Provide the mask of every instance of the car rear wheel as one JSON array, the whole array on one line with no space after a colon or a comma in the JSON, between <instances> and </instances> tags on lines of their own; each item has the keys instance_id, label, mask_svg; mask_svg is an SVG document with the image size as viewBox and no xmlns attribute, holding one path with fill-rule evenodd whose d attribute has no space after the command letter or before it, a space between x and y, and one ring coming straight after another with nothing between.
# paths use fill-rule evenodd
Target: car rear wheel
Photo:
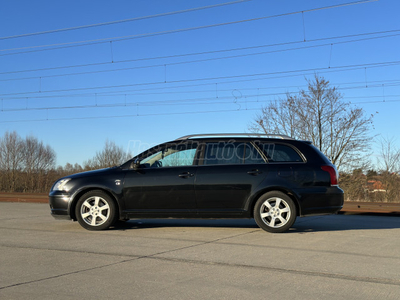
<instances>
[{"instance_id":1,"label":"car rear wheel","mask_svg":"<svg viewBox=\"0 0 400 300\"><path fill-rule=\"evenodd\" d=\"M264 230L269 232L276 233L284 232L288 230L294 223L296 218L296 207L292 199L287 195L281 192L277 191L272 191L266 193L259 198L256 203L254 209L254 218L258 226Z\"/></svg>"},{"instance_id":2,"label":"car rear wheel","mask_svg":"<svg viewBox=\"0 0 400 300\"><path fill-rule=\"evenodd\" d=\"M117 212L115 202L107 194L102 191L95 190L86 193L78 200L75 211L77 219L80 225L86 229L91 230L101 230L106 229L115 223L117 216Z\"/></svg>"}]
</instances>

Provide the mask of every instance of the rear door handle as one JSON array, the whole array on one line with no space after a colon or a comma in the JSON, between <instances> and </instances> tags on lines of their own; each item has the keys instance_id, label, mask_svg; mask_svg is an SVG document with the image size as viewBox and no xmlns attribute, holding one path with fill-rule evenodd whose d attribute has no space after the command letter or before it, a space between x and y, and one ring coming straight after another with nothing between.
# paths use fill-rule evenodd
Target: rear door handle
<instances>
[{"instance_id":1,"label":"rear door handle","mask_svg":"<svg viewBox=\"0 0 400 300\"><path fill-rule=\"evenodd\" d=\"M253 169L253 170L246 172L250 175L256 176L262 173L263 172L257 169Z\"/></svg>"},{"instance_id":2,"label":"rear door handle","mask_svg":"<svg viewBox=\"0 0 400 300\"><path fill-rule=\"evenodd\" d=\"M185 172L178 175L178 176L182 178L188 178L193 176L195 175L189 172Z\"/></svg>"}]
</instances>

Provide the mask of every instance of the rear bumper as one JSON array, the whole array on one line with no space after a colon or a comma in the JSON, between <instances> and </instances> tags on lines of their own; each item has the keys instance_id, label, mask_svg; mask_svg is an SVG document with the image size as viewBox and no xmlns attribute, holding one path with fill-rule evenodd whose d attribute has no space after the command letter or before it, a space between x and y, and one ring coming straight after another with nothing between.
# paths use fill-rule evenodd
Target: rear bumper
<instances>
[{"instance_id":1,"label":"rear bumper","mask_svg":"<svg viewBox=\"0 0 400 300\"><path fill-rule=\"evenodd\" d=\"M344 192L338 187L329 187L325 188L322 188L317 191L314 188L311 194L306 191L302 191L300 199L301 203L301 208L300 215L303 216L314 215L333 214L337 213L342 209L344 202Z\"/></svg>"},{"instance_id":2,"label":"rear bumper","mask_svg":"<svg viewBox=\"0 0 400 300\"><path fill-rule=\"evenodd\" d=\"M49 195L49 203L51 211L51 215L56 219L65 219L69 220L71 219L69 211L70 195L68 194L69 193L56 191L57 192L51 192Z\"/></svg>"}]
</instances>

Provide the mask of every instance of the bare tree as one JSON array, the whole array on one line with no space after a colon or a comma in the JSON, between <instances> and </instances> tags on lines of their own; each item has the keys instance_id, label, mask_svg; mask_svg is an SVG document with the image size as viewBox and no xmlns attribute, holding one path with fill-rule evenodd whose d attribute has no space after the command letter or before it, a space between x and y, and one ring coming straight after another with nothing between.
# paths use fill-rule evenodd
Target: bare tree
<instances>
[{"instance_id":1,"label":"bare tree","mask_svg":"<svg viewBox=\"0 0 400 300\"><path fill-rule=\"evenodd\" d=\"M6 132L0 140L0 160L1 184L0 189L9 192L42 192L48 189L54 178L51 176L55 166L55 152L49 145L45 145L35 137L30 136L24 140L15 132Z\"/></svg>"},{"instance_id":2,"label":"bare tree","mask_svg":"<svg viewBox=\"0 0 400 300\"><path fill-rule=\"evenodd\" d=\"M84 170L80 164L76 163L73 165L69 163L66 163L62 170L65 174L64 176L69 175L76 173L79 173L84 171Z\"/></svg>"},{"instance_id":3,"label":"bare tree","mask_svg":"<svg viewBox=\"0 0 400 300\"><path fill-rule=\"evenodd\" d=\"M399 175L400 169L400 149L396 147L394 138L385 137L381 137L378 141L380 148L379 156L378 161L378 168L380 169L382 184L384 191L385 191L383 197L384 202L393 202L397 201L400 197L400 179Z\"/></svg>"},{"instance_id":4,"label":"bare tree","mask_svg":"<svg viewBox=\"0 0 400 300\"><path fill-rule=\"evenodd\" d=\"M384 171L391 173L400 173L400 148L396 147L394 138L384 137L379 137L378 142L380 149L378 163L378 168Z\"/></svg>"},{"instance_id":5,"label":"bare tree","mask_svg":"<svg viewBox=\"0 0 400 300\"><path fill-rule=\"evenodd\" d=\"M287 94L285 99L276 100L263 108L261 114L257 115L253 123L249 128L253 132L263 131L269 134L284 134L294 138L305 140L310 140L316 146L338 167L345 165L349 167L355 162L359 162L362 153L370 150L370 138L368 135L372 122L372 116L366 117L363 109L352 106L350 102L344 102L341 94L338 92L336 87L330 87L329 82L316 74L313 80L307 80L308 84L308 90L300 90L298 95Z\"/></svg>"},{"instance_id":6,"label":"bare tree","mask_svg":"<svg viewBox=\"0 0 400 300\"><path fill-rule=\"evenodd\" d=\"M130 153L126 152L121 146L116 146L115 142L107 140L102 151L96 152L96 154L93 158L88 160L84 162L84 169L92 169L105 168L120 165L130 159L131 157Z\"/></svg>"},{"instance_id":7,"label":"bare tree","mask_svg":"<svg viewBox=\"0 0 400 300\"><path fill-rule=\"evenodd\" d=\"M44 145L44 143L36 138L32 136L28 136L23 143L23 155L22 162L23 164L24 178L23 182L24 186L24 191L28 191L35 192L48 185L49 179L49 171L54 169L55 165L56 155L53 149L48 145Z\"/></svg>"},{"instance_id":8,"label":"bare tree","mask_svg":"<svg viewBox=\"0 0 400 300\"><path fill-rule=\"evenodd\" d=\"M12 132L6 132L3 138L0 139L0 170L2 174L1 178L2 190L12 192L17 190L18 184L18 178L22 169L23 147L23 141L19 135L14 131Z\"/></svg>"},{"instance_id":9,"label":"bare tree","mask_svg":"<svg viewBox=\"0 0 400 300\"><path fill-rule=\"evenodd\" d=\"M339 177L339 182L340 186L345 192L345 201L366 201L370 200L368 197L368 193L366 189L367 183L367 176L363 174L362 169L356 169L351 172L347 173L342 173Z\"/></svg>"}]
</instances>

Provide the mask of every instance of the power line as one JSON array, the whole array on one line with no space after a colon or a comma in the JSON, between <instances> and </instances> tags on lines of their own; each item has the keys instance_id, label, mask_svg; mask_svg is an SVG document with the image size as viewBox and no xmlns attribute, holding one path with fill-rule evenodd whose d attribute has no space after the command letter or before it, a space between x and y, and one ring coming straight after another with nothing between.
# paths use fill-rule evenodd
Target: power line
<instances>
[{"instance_id":1,"label":"power line","mask_svg":"<svg viewBox=\"0 0 400 300\"><path fill-rule=\"evenodd\" d=\"M192 114L201 113L211 113L228 112L241 111L237 109L233 110L224 110L204 111L182 112L169 113L149 114L131 114L127 115L111 116L88 117L82 117L66 118L48 119L50 118L42 119L20 120L0 121L0 123L8 123L29 122L53 121L68 120L84 120L95 119L116 118L137 117L153 116L162 115L172 115L189 114L194 113ZM255 109L247 109L250 110L259 110L259 108Z\"/></svg>"},{"instance_id":2,"label":"power line","mask_svg":"<svg viewBox=\"0 0 400 300\"><path fill-rule=\"evenodd\" d=\"M48 95L16 97L11 97L1 98L4 100L16 100L21 99L25 100L34 99L59 98L92 97L96 94L96 97L105 97L128 96L158 95L173 94L198 93L215 92L215 89L209 89L182 91L165 91L166 89L177 88L194 87L206 85L212 85L208 83L206 84L177 86L171 87L164 87L147 89L131 90L115 91L109 92L87 93L74 94L60 95ZM396 86L400 84L400 80L381 80L377 81L369 81L369 88L377 87L381 87L383 83L387 87L392 86ZM277 89L300 88L304 88L308 87L303 85L301 86L281 86L265 87L243 88L234 88L239 91L250 90L264 90ZM359 87L365 88L365 81L358 81L356 82L332 83L332 85L336 86L354 84L363 84ZM219 89L218 92L228 92L232 91L232 89ZM349 88L345 88L337 87L338 90L345 89ZM164 90L161 92L154 92L154 90ZM150 90L151 92L144 93L143 91L149 91ZM242 82L240 81L233 81L236 82Z\"/></svg>"},{"instance_id":3,"label":"power line","mask_svg":"<svg viewBox=\"0 0 400 300\"><path fill-rule=\"evenodd\" d=\"M253 111L260 110L260 108L243 108L239 107L238 109L220 110L213 110L201 111L197 110L195 111L175 112L161 113L139 114L140 113L135 114L131 114L112 116L109 115L105 116L95 116L91 117L87 116L83 117L58 118L53 118L55 119L49 118L38 119L24 120L18 120L0 121L0 123L8 123L31 122L54 121L86 120L99 119L123 118L132 117L143 117L152 116L169 115L198 114L211 113L234 112ZM400 102L400 100L388 100L384 101L375 101L363 102L367 104L377 103L391 103ZM234 103L228 103L231 104L236 104Z\"/></svg>"},{"instance_id":4,"label":"power line","mask_svg":"<svg viewBox=\"0 0 400 300\"><path fill-rule=\"evenodd\" d=\"M52 107L34 107L16 108L4 109L0 110L6 112L11 111L43 110L67 109L113 107L130 106L134 105L147 106L177 104L177 103L186 105L190 102L198 103L199 102L217 99L215 96L210 97L179 99L173 99L156 101L138 102L126 102L126 97L128 94L122 94L125 98L125 102L113 103L89 105L60 106ZM244 98L260 97L271 96L275 96L300 93L298 91L294 92L294 91L277 92L265 94L259 94L258 92L260 88L246 88L248 89L238 89L220 90L220 92L232 92L236 90L242 93L242 91L248 90L252 91L257 90L257 94L248 94L238 97L232 95L223 97L219 96L218 100L225 99L234 99L236 100ZM364 85L345 87L338 87L337 90L363 89L380 88L384 86L383 81L373 81L368 88ZM345 97L345 99L374 98L379 98L383 97L385 98L396 97L400 95L388 95L382 96L372 96L350 97ZM395 83L389 83L385 82L385 86L400 86L400 82L398 79ZM356 82L354 83L340 83L343 84L358 84L361 82ZM214 92L214 90L210 90L207 92ZM22 99L29 100L28 97ZM115 95L106 95L111 96L115 97ZM5 101L9 99L1 99ZM298 85L296 88L300 88ZM266 88L261 88L262 89L268 89ZM2 106L3 108L3 101Z\"/></svg>"},{"instance_id":5,"label":"power line","mask_svg":"<svg viewBox=\"0 0 400 300\"><path fill-rule=\"evenodd\" d=\"M2 98L1 100L3 105L3 100L11 100L20 99L28 101L30 99L59 98L88 97L95 97L95 98L108 96L112 97L119 96L141 95L162 94L171 93L169 94L183 93L206 92L203 90L199 91L183 91L165 92L165 89L171 89L193 87L204 86L208 86L212 85L214 87L215 83L205 83L203 84L195 84L165 87L155 87L136 90L104 92L105 93L98 92L94 93L90 93L62 95L37 96L13 97ZM382 88L382 86L388 87L400 85L400 80L388 80L386 81L371 81L368 86L365 85L365 81L358 82L337 83L333 85L358 84L362 85L343 88L338 88L339 90L360 89ZM299 74L278 76L263 78L240 80L236 80L225 82L224 83L231 83L244 82L269 79L284 78L298 76L315 75L315 72ZM364 70L364 68L353 68L355 69L339 70L329 70L321 73L326 73L339 72L353 70ZM290 88L292 86L287 86L283 87L254 88L252 88L257 90L268 89ZM144 93L128 94L128 92L148 91L149 90L153 91L149 93ZM154 90L163 90L163 93L155 93ZM208 92L215 92L215 89L205 91ZM302 86L295 86L296 88L300 88ZM228 91L226 90L221 90L221 92ZM241 88L238 90L245 90ZM119 94L113 94L115 93L121 93ZM232 91L230 88L229 91Z\"/></svg>"},{"instance_id":6,"label":"power line","mask_svg":"<svg viewBox=\"0 0 400 300\"><path fill-rule=\"evenodd\" d=\"M2 100L20 100L57 98L94 97L92 96L101 97L131 96L153 95L178 94L215 92L215 89L204 90L206 89L199 90L179 91L165 91L165 90L178 88L195 87L207 85L212 85L209 83L204 84L200 84L166 87L153 88L149 89L129 90L106 92L73 94L61 95L48 95L16 97L10 97L2 98ZM382 83L385 87L396 86L400 85L400 80L380 80L378 81L369 81L369 85L368 88L382 87ZM306 88L307 86L304 85L300 86L281 86L265 87L243 88L235 88L235 90L243 91L248 90L263 90L297 88ZM358 86L345 88L341 87L336 88L339 90L357 88L365 88L365 81L358 81L354 82L331 83L335 86L355 84L359 84ZM231 92L233 89L219 89L218 92ZM164 90L161 92L153 92L156 90ZM151 92L144 93L143 91L149 91L150 90ZM227 84L232 82L223 82ZM232 81L235 82L243 82L241 81ZM277 79L281 77L273 77Z\"/></svg>"},{"instance_id":7,"label":"power line","mask_svg":"<svg viewBox=\"0 0 400 300\"><path fill-rule=\"evenodd\" d=\"M74 109L97 108L121 107L144 106L172 105L176 104L183 105L188 105L187 101L192 104L198 104L204 101L208 101L216 99L215 97L206 97L204 98L181 99L171 100L165 100L146 102L124 102L103 104L77 105L68 106L48 107L38 107L6 109L2 109L1 112L22 111L57 110ZM271 96L283 95L287 93L270 93L272 94L249 95L245 96L250 98L260 96L258 97ZM223 97L218 97L218 100L229 99L234 99L234 96L227 96Z\"/></svg>"},{"instance_id":8,"label":"power line","mask_svg":"<svg viewBox=\"0 0 400 300\"><path fill-rule=\"evenodd\" d=\"M400 64L400 61L392 61L388 62L372 63L338 66L332 67L326 67L314 68L295 70L283 71L271 72L259 73L236 75L226 76L198 78L194 79L186 79L167 81L159 81L144 83L140 83L120 85L108 86L87 87L79 88L63 89L43 91L35 91L12 93L0 94L0 96L22 95L26 94L47 93L63 92L85 90L89 90L117 88L125 87L149 85L168 84L180 83L187 82L206 81L213 80L220 80L232 78L251 77L271 75L285 74L289 74L314 71L312 72L321 72L325 70L344 70L358 68L356 69L363 68L380 67Z\"/></svg>"},{"instance_id":9,"label":"power line","mask_svg":"<svg viewBox=\"0 0 400 300\"><path fill-rule=\"evenodd\" d=\"M252 0L239 0L235 1L218 4L200 7L182 10L152 15L132 18L93 24L78 26L45 31L30 33L15 35L3 37L0 37L0 40L2 40L18 38L41 35L45 34L62 32L74 30L104 26L117 24L136 21L148 19L173 15L179 14L201 10L235 4L251 1Z\"/></svg>"},{"instance_id":10,"label":"power line","mask_svg":"<svg viewBox=\"0 0 400 300\"><path fill-rule=\"evenodd\" d=\"M291 94L297 94L300 92L286 92L262 94L252 94L242 95L241 97L229 96L210 97L198 98L167 100L144 102L124 102L100 104L75 105L51 107L31 107L2 109L1 112L18 112L22 111L61 110L77 109L100 108L134 107L139 106L143 107L169 105L186 105L209 104L230 104L233 102L221 101L222 100L231 100L238 101L234 104L240 104L272 101L270 100L260 100L259 97L277 96ZM400 97L400 95L385 95L384 97L382 96L368 96L346 97L342 99L356 99L379 98L384 98L386 99L396 97ZM244 102L243 99L247 99L250 98L257 98L257 101L248 101ZM363 102L357 102L352 104L365 103ZM393 100L384 100L387 101L395 101ZM213 100L212 102L204 102Z\"/></svg>"},{"instance_id":11,"label":"power line","mask_svg":"<svg viewBox=\"0 0 400 300\"><path fill-rule=\"evenodd\" d=\"M0 79L0 82L5 81L12 81L49 78L68 76L78 75L82 75L113 72L124 71L138 69L161 67L177 65L210 61L243 57L259 55L274 53L279 53L289 51L299 50L329 46L341 44L357 42L375 39L382 38L392 37L400 35L400 33L398 34L389 35L383 36L371 37L367 38L344 41L332 43L327 43L323 44L306 46L268 51L259 52L253 53L239 54L231 56L227 56L212 58L208 58L169 63L165 64L160 64L141 66L123 68L107 70L102 70L81 72L58 74L37 76L17 78L4 79Z\"/></svg>"},{"instance_id":12,"label":"power line","mask_svg":"<svg viewBox=\"0 0 400 300\"><path fill-rule=\"evenodd\" d=\"M26 72L43 71L67 68L74 68L104 65L122 63L142 61L151 60L164 59L189 56L198 55L212 54L232 51L236 51L253 49L266 47L281 46L294 44L315 42L319 41L337 39L356 37L369 35L384 34L388 33L399 32L399 28L394 30L391 30L375 32L363 33L348 35L321 38L304 40L279 43L244 47L226 49L191 53L163 56L133 59L117 61L111 61L95 63L83 64L64 66L51 67L47 68L33 69L21 70L4 72L0 72L0 74L9 74ZM24 52L5 54L0 54L0 56L10 55L17 54L35 52L37 51L30 51L28 52ZM396 36L396 34L385 37Z\"/></svg>"},{"instance_id":13,"label":"power line","mask_svg":"<svg viewBox=\"0 0 400 300\"><path fill-rule=\"evenodd\" d=\"M120 41L133 39L154 36L190 31L209 28L230 25L261 20L267 19L298 14L303 13L347 6L379 1L380 0L363 0L359 1L351 2L335 5L322 7L300 11L286 13L269 16L259 17L248 19L228 22L206 25L194 27L177 29L150 33L132 35L116 37L96 39L80 41L60 43L44 45L21 47L17 48L1 49L0 52L19 50L50 47L55 46L62 46L57 48L58 49L63 48L63 46L72 47L71 45L76 46L86 45L90 45L109 42L112 41ZM46 50L52 50L51 48Z\"/></svg>"},{"instance_id":14,"label":"power line","mask_svg":"<svg viewBox=\"0 0 400 300\"><path fill-rule=\"evenodd\" d=\"M163 56L142 58L138 58L134 59L109 62L101 62L97 63L83 64L64 66L51 67L47 68L31 69L11 71L5 72L0 72L0 75L9 74L21 73L28 72L45 71L61 69L74 68L87 67L103 65L111 65L120 63L124 63L142 61L150 60L167 59L181 57L203 55L246 50L269 47L292 45L293 44L309 43L328 40L336 39L351 38L363 36L383 34L391 33L400 32L400 29L393 30L375 32L363 33L356 34L312 39L305 41L295 41L280 43L260 45L254 46L234 48L225 49L219 50L198 52ZM394 34L392 35L383 36L386 37L396 36L399 34ZM382 38L380 37L372 37L366 39ZM336 44L340 42L335 42Z\"/></svg>"},{"instance_id":15,"label":"power line","mask_svg":"<svg viewBox=\"0 0 400 300\"><path fill-rule=\"evenodd\" d=\"M235 51L252 49L266 47L279 46L283 46L292 44L296 44L308 42L314 42L333 39L349 38L368 35L389 33L398 32L400 31L399 29L393 29L395 30L390 30L374 32L353 34L347 35L324 38L311 39L305 40L288 42L255 46L236 48L227 49L223 50L207 51L194 53L181 54L164 56L144 58L107 62L87 64L76 65L55 67L56 69L67 68L84 67L100 65L130 62L147 60L160 59L179 57L194 55L198 55L216 53L231 51ZM58 48L46 49L4 54L0 54L0 56L12 55L29 53L36 52L67 48L71 47L60 47ZM1 74L8 74L15 73L37 71L52 70L55 68L43 68L41 69L36 69L16 71L6 72L0 73ZM84 45L77 45L73 47L84 46Z\"/></svg>"}]
</instances>

